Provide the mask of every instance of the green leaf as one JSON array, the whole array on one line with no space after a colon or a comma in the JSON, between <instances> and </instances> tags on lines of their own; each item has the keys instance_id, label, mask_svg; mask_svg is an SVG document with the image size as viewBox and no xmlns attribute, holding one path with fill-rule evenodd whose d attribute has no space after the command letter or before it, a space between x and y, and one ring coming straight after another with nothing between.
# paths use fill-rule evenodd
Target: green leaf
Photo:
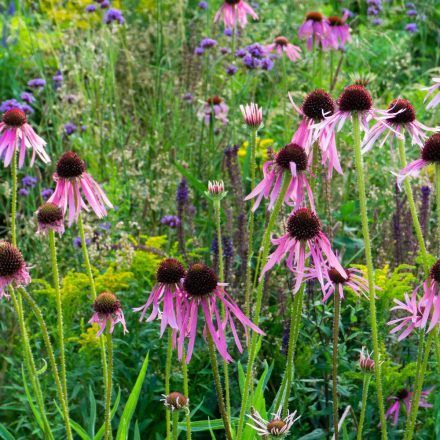
<instances>
[{"instance_id":1,"label":"green leaf","mask_svg":"<svg viewBox=\"0 0 440 440\"><path fill-rule=\"evenodd\" d=\"M191 432L200 432L214 430L224 429L223 420L221 419L216 419L212 420L208 419L209 420L197 421L191 421ZM178 425L179 430L186 431L186 422L182 421ZM231 423L238 423L238 418L234 417L236 418L231 418Z\"/></svg>"},{"instance_id":2,"label":"green leaf","mask_svg":"<svg viewBox=\"0 0 440 440\"><path fill-rule=\"evenodd\" d=\"M318 428L319 429L316 429L310 433L305 435L305 436L300 437L298 440L319 440L325 438L326 434L322 429Z\"/></svg>"},{"instance_id":3,"label":"green leaf","mask_svg":"<svg viewBox=\"0 0 440 440\"><path fill-rule=\"evenodd\" d=\"M44 358L42 359L44 364L40 369L36 371L37 376L41 375L46 372L47 368L47 363L45 359Z\"/></svg>"},{"instance_id":4,"label":"green leaf","mask_svg":"<svg viewBox=\"0 0 440 440\"><path fill-rule=\"evenodd\" d=\"M89 392L90 410L90 414L88 422L88 432L91 439L95 436L96 413L96 401L91 387L89 385Z\"/></svg>"},{"instance_id":5,"label":"green leaf","mask_svg":"<svg viewBox=\"0 0 440 440\"><path fill-rule=\"evenodd\" d=\"M110 418L112 420L118 408L120 401L121 394L121 390L119 388L118 390L118 394L116 398L115 402L111 411ZM98 432L95 436L93 440L101 440L103 437L105 428L105 424L102 424L102 425Z\"/></svg>"},{"instance_id":6,"label":"green leaf","mask_svg":"<svg viewBox=\"0 0 440 440\"><path fill-rule=\"evenodd\" d=\"M140 432L139 428L138 421L136 420L134 432L134 436L133 440L141 440Z\"/></svg>"},{"instance_id":7,"label":"green leaf","mask_svg":"<svg viewBox=\"0 0 440 440\"><path fill-rule=\"evenodd\" d=\"M141 369L135 384L132 390L128 399L121 417L116 437L116 440L128 440L128 432L130 425L131 420L133 416L139 397L148 366L149 353L147 353Z\"/></svg>"},{"instance_id":8,"label":"green leaf","mask_svg":"<svg viewBox=\"0 0 440 440\"><path fill-rule=\"evenodd\" d=\"M206 191L207 185L202 182L195 177L194 176L191 172L175 161L174 163L173 163L177 170L187 179L191 186L193 186L196 190L202 194Z\"/></svg>"},{"instance_id":9,"label":"green leaf","mask_svg":"<svg viewBox=\"0 0 440 440\"><path fill-rule=\"evenodd\" d=\"M25 391L29 405L36 420L42 431L44 432L44 427L42 419L40 414L39 411L34 404L26 379L24 369L22 365L22 377Z\"/></svg>"},{"instance_id":10,"label":"green leaf","mask_svg":"<svg viewBox=\"0 0 440 440\"><path fill-rule=\"evenodd\" d=\"M15 438L10 432L4 425L0 423L0 438L3 440L15 440Z\"/></svg>"}]
</instances>

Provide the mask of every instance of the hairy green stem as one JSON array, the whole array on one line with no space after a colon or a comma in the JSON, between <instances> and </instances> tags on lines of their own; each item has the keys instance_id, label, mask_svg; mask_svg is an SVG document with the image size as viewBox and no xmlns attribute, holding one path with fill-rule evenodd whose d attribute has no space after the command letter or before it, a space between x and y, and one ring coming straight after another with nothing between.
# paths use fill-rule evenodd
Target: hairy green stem
<instances>
[{"instance_id":1,"label":"hairy green stem","mask_svg":"<svg viewBox=\"0 0 440 440\"><path fill-rule=\"evenodd\" d=\"M49 229L48 234L50 247L53 282L56 295L57 321L58 337L58 341L60 353L60 367L61 379L63 386L63 390L66 402L68 404L67 376L66 369L64 339L63 314L62 302L60 285L59 272L58 268L56 247L55 240L55 232Z\"/></svg>"},{"instance_id":2,"label":"hairy green stem","mask_svg":"<svg viewBox=\"0 0 440 440\"><path fill-rule=\"evenodd\" d=\"M248 244L247 267L246 276L245 299L245 313L247 317L250 317L250 307L252 287L252 282L251 278L252 274L253 241L254 225L254 212L251 208L249 215L248 238ZM253 190L255 186L256 166L256 147L257 129L253 129L252 132L251 145L250 170L251 186L251 190Z\"/></svg>"},{"instance_id":3,"label":"hairy green stem","mask_svg":"<svg viewBox=\"0 0 440 440\"><path fill-rule=\"evenodd\" d=\"M14 151L11 164L12 182L11 207L11 241L14 246L17 246L17 228L16 224L17 204L17 151ZM16 142L17 144L17 139Z\"/></svg>"},{"instance_id":4,"label":"hairy green stem","mask_svg":"<svg viewBox=\"0 0 440 440\"><path fill-rule=\"evenodd\" d=\"M233 439L231 431L230 422L226 410L224 402L221 381L218 366L214 344L212 338L209 333L207 336L209 351L210 360L213 373L219 409L223 422L226 436L227 440L231 440Z\"/></svg>"},{"instance_id":5,"label":"hairy green stem","mask_svg":"<svg viewBox=\"0 0 440 440\"><path fill-rule=\"evenodd\" d=\"M332 370L332 382L333 404L333 413L334 435L334 439L337 440L339 439L339 433L338 424L339 422L338 405L337 378L338 360L338 345L339 331L340 309L340 298L339 293L337 288L334 293L334 310L333 333L333 343Z\"/></svg>"},{"instance_id":6,"label":"hairy green stem","mask_svg":"<svg viewBox=\"0 0 440 440\"><path fill-rule=\"evenodd\" d=\"M24 347L24 357L27 368L29 372L31 382L35 395L35 397L42 419L44 433L47 439L52 440L54 439L47 417L43 396L31 348L29 338L24 319L22 305L18 300L13 288L10 285L8 289L13 302L17 315L22 335L22 340Z\"/></svg>"},{"instance_id":7,"label":"hairy green stem","mask_svg":"<svg viewBox=\"0 0 440 440\"><path fill-rule=\"evenodd\" d=\"M173 411L172 416L173 427L172 432L173 436L173 440L177 440L178 438L178 426L179 412L177 411Z\"/></svg>"},{"instance_id":8,"label":"hairy green stem","mask_svg":"<svg viewBox=\"0 0 440 440\"><path fill-rule=\"evenodd\" d=\"M165 394L167 397L170 393L170 378L171 372L172 350L172 330L170 327L168 330L167 353L165 371ZM166 411L166 439L169 440L171 439L171 418L170 411Z\"/></svg>"},{"instance_id":9,"label":"hairy green stem","mask_svg":"<svg viewBox=\"0 0 440 440\"><path fill-rule=\"evenodd\" d=\"M81 240L84 262L89 280L91 293L93 302L97 296L94 278L87 248L84 227L81 212L78 217L78 228ZM105 345L104 337L100 335L99 340L101 355L101 359L103 368L104 386L106 389L107 373L107 365Z\"/></svg>"},{"instance_id":10,"label":"hairy green stem","mask_svg":"<svg viewBox=\"0 0 440 440\"><path fill-rule=\"evenodd\" d=\"M36 302L26 290L21 287L17 289L20 293L29 304L35 315L39 324L49 358L49 362L51 367L54 378L57 391L62 409L67 437L69 440L73 439L72 433L69 421L69 413L66 398L64 394L52 345L46 324L42 313Z\"/></svg>"},{"instance_id":11,"label":"hairy green stem","mask_svg":"<svg viewBox=\"0 0 440 440\"><path fill-rule=\"evenodd\" d=\"M365 248L365 255L367 267L369 292L370 316L373 348L374 352L373 354L375 363L375 376L380 417L382 439L387 440L387 431L385 414L383 397L379 339L377 325L375 297L374 271L371 248L371 243L369 233L367 205L362 153L361 149L360 128L359 116L356 112L352 114L353 124L353 135L357 176L357 180L361 214L363 235Z\"/></svg>"},{"instance_id":12,"label":"hairy green stem","mask_svg":"<svg viewBox=\"0 0 440 440\"><path fill-rule=\"evenodd\" d=\"M371 379L371 374L364 374L363 386L361 410L357 434L357 440L362 440L363 425L364 423L366 411L368 392L369 386Z\"/></svg>"},{"instance_id":13,"label":"hairy green stem","mask_svg":"<svg viewBox=\"0 0 440 440\"><path fill-rule=\"evenodd\" d=\"M276 220L280 211L290 183L290 178L288 173L283 173L282 184L281 189L274 207L272 211L262 241L261 260L261 266L265 263L269 254L271 233L275 225ZM255 332L252 335L249 350L249 355L246 375L240 413L237 434L237 439L240 439L244 425L245 413L247 409L252 379L252 372L258 336ZM261 274L257 288L256 303L254 317L254 322L256 326L259 323L265 279L264 275Z\"/></svg>"},{"instance_id":14,"label":"hairy green stem","mask_svg":"<svg viewBox=\"0 0 440 440\"><path fill-rule=\"evenodd\" d=\"M189 395L188 374L188 367L186 362L186 358L185 349L183 349L182 352L182 364L183 380L183 384L184 394L187 399L189 399ZM185 415L186 419L187 435L187 440L191 440L191 420L190 411L188 408Z\"/></svg>"},{"instance_id":15,"label":"hairy green stem","mask_svg":"<svg viewBox=\"0 0 440 440\"><path fill-rule=\"evenodd\" d=\"M107 372L106 388L105 399L105 440L112 440L111 419L111 405L112 383L113 357L113 345L111 331L111 322L107 321L106 331L107 353L108 357Z\"/></svg>"}]
</instances>

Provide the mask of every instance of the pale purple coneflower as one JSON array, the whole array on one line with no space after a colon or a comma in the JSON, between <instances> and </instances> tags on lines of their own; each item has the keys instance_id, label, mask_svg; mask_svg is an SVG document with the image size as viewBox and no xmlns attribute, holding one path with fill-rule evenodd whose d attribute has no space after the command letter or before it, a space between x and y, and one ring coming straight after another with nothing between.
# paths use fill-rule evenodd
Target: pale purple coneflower
<instances>
[{"instance_id":1,"label":"pale purple coneflower","mask_svg":"<svg viewBox=\"0 0 440 440\"><path fill-rule=\"evenodd\" d=\"M119 323L122 325L124 333L128 332L126 325L125 320L120 301L118 299L112 292L104 292L99 294L93 304L93 308L94 312L91 319L87 322L90 324L96 323L101 327L95 336L99 337L104 332L108 323L110 323L110 333L113 333L115 325Z\"/></svg>"},{"instance_id":2,"label":"pale purple coneflower","mask_svg":"<svg viewBox=\"0 0 440 440\"><path fill-rule=\"evenodd\" d=\"M417 177L420 173L422 169L430 164L440 162L440 134L434 134L426 140L421 151L421 158L413 161L400 171L397 176L397 183L400 189L402 181L409 177Z\"/></svg>"},{"instance_id":3,"label":"pale purple coneflower","mask_svg":"<svg viewBox=\"0 0 440 440\"><path fill-rule=\"evenodd\" d=\"M265 420L259 413L259 412L252 408L248 418L251 419L253 423L247 423L247 425L254 429L260 437L284 437L289 434L289 432L294 423L300 418L300 416L296 417L297 410L290 414L288 410L286 417L282 417L282 407L280 406L276 413L272 413L273 417L269 420Z\"/></svg>"},{"instance_id":4,"label":"pale purple coneflower","mask_svg":"<svg viewBox=\"0 0 440 440\"><path fill-rule=\"evenodd\" d=\"M299 126L292 138L291 142L302 146L306 150L309 160L309 165L312 165L313 159L313 142L317 141L321 151L322 164L328 163L328 178L331 178L334 169L340 174L343 174L337 150L334 130L330 126L325 126L321 129L316 128L316 124L328 117L334 114L336 106L331 96L323 90L317 89L308 94L299 108L296 104L289 92L289 98L293 107L302 118Z\"/></svg>"},{"instance_id":5,"label":"pale purple coneflower","mask_svg":"<svg viewBox=\"0 0 440 440\"><path fill-rule=\"evenodd\" d=\"M245 123L248 127L255 129L259 129L261 127L263 118L263 111L261 107L254 103L244 105L240 105L240 109Z\"/></svg>"},{"instance_id":6,"label":"pale purple coneflower","mask_svg":"<svg viewBox=\"0 0 440 440\"><path fill-rule=\"evenodd\" d=\"M204 317L204 334L209 333L218 351L226 362L231 362L232 358L228 351L226 339L226 330L229 323L237 348L241 353L243 350L234 321L234 317L245 329L249 328L264 336L264 332L251 322L240 309L224 289L224 283L219 283L215 272L205 264L195 263L188 269L183 282L183 287L187 297L187 303L184 309L184 314L178 339L178 349L179 359L182 358L185 338L188 338L188 346L186 356L187 364L192 356L197 331L198 311L201 306ZM220 313L219 303L223 303L225 314L223 321Z\"/></svg>"},{"instance_id":7,"label":"pale purple coneflower","mask_svg":"<svg viewBox=\"0 0 440 440\"><path fill-rule=\"evenodd\" d=\"M21 169L24 164L26 149L32 149L31 167L37 154L44 163L49 163L50 159L45 150L46 142L36 134L32 127L28 124L25 112L17 108L12 108L4 113L0 126L0 156L3 160L5 166L9 166L16 151L19 151L19 158L18 165Z\"/></svg>"},{"instance_id":8,"label":"pale purple coneflower","mask_svg":"<svg viewBox=\"0 0 440 440\"><path fill-rule=\"evenodd\" d=\"M169 395L162 394L163 399L161 399L167 409L173 412L176 411L185 411L185 412L189 410L189 398L188 398L179 392L171 392Z\"/></svg>"},{"instance_id":9,"label":"pale purple coneflower","mask_svg":"<svg viewBox=\"0 0 440 440\"><path fill-rule=\"evenodd\" d=\"M399 98L392 101L387 110L395 114L385 120L379 120L366 134L362 144L362 148L363 153L369 151L377 140L385 133L384 137L380 144L381 147L390 136L400 138L404 138L404 130L410 134L412 144L416 144L422 147L424 141L428 136L425 131L434 132L440 131L440 128L431 128L417 121L415 109L408 100Z\"/></svg>"},{"instance_id":10,"label":"pale purple coneflower","mask_svg":"<svg viewBox=\"0 0 440 440\"><path fill-rule=\"evenodd\" d=\"M274 40L272 44L265 45L264 48L265 53L268 54L275 51L280 57L284 54L293 62L301 58L301 48L290 43L286 37L282 36L277 36Z\"/></svg>"},{"instance_id":11,"label":"pale purple coneflower","mask_svg":"<svg viewBox=\"0 0 440 440\"><path fill-rule=\"evenodd\" d=\"M428 104L426 108L429 109L436 107L440 102L440 81L440 77L436 77L431 80L435 83L431 86L429 87L425 87L422 89L428 91L427 95L425 96L425 100L438 90L439 90L438 92Z\"/></svg>"},{"instance_id":12,"label":"pale purple coneflower","mask_svg":"<svg viewBox=\"0 0 440 440\"><path fill-rule=\"evenodd\" d=\"M38 233L46 233L51 230L58 233L61 236L64 232L64 216L62 211L60 207L53 203L45 203L37 210Z\"/></svg>"},{"instance_id":13,"label":"pale purple coneflower","mask_svg":"<svg viewBox=\"0 0 440 440\"><path fill-rule=\"evenodd\" d=\"M212 118L219 120L222 124L226 125L228 122L228 116L229 108L223 100L218 96L214 96L208 98L201 109L198 113L199 120L204 120L205 124L209 126Z\"/></svg>"},{"instance_id":14,"label":"pale purple coneflower","mask_svg":"<svg viewBox=\"0 0 440 440\"><path fill-rule=\"evenodd\" d=\"M283 202L290 206L300 207L305 201L305 194L307 193L310 205L314 210L314 198L309 184L307 179L308 159L305 149L301 146L297 144L291 143L282 148L276 155L274 159L268 160L263 166L263 180L257 184L250 194L244 199L247 200L257 198L251 210L255 212L260 204L263 197L270 200L267 210L272 210L280 193L282 185L282 180L285 173L289 174L290 182Z\"/></svg>"},{"instance_id":15,"label":"pale purple coneflower","mask_svg":"<svg viewBox=\"0 0 440 440\"><path fill-rule=\"evenodd\" d=\"M342 17L334 16L329 16L328 19L330 27L330 34L333 41L333 47L340 49L344 49L346 43L351 41L350 28L347 22L349 16L349 12L346 10Z\"/></svg>"},{"instance_id":16,"label":"pale purple coneflower","mask_svg":"<svg viewBox=\"0 0 440 440\"><path fill-rule=\"evenodd\" d=\"M258 20L258 16L249 4L243 0L225 0L215 15L214 22L218 22L222 17L224 24L225 28L234 29L238 23L243 29L247 25L248 21L247 16L250 15L254 20Z\"/></svg>"},{"instance_id":17,"label":"pale purple coneflower","mask_svg":"<svg viewBox=\"0 0 440 440\"><path fill-rule=\"evenodd\" d=\"M414 393L405 388L400 390L393 396L387 398L388 401L393 401L392 405L388 409L385 414L386 418L393 418L393 425L397 427L401 404L404 404L408 416L410 414L412 397ZM428 403L426 399L434 388L430 388L422 391L419 403L419 407L429 408L433 406Z\"/></svg>"},{"instance_id":18,"label":"pale purple coneflower","mask_svg":"<svg viewBox=\"0 0 440 440\"><path fill-rule=\"evenodd\" d=\"M361 130L368 133L369 127L368 123L370 120L383 121L392 117L397 114L391 110L381 110L374 108L372 97L366 88L360 84L355 84L347 86L337 100L338 110L314 126L319 130L323 130L327 127L333 131L340 131L343 127L346 121L356 117L358 118ZM399 136L401 135L391 127L389 128Z\"/></svg>"},{"instance_id":19,"label":"pale purple coneflower","mask_svg":"<svg viewBox=\"0 0 440 440\"><path fill-rule=\"evenodd\" d=\"M82 192L86 200L95 213L100 218L106 217L107 213L106 206L112 208L113 206L99 185L86 171L86 167L84 161L75 153L70 151L63 154L59 160L56 167L56 171L53 177L56 184L55 191L48 201L55 204L60 207L65 215L68 208L69 211L69 226L79 219L78 218L82 209L89 210L88 206L83 199L81 193Z\"/></svg>"},{"instance_id":20,"label":"pale purple coneflower","mask_svg":"<svg viewBox=\"0 0 440 440\"><path fill-rule=\"evenodd\" d=\"M143 320L147 310L152 304L152 311L146 321L149 322L155 319L159 316L161 320L160 333L162 336L168 324L173 330L178 330L178 315L182 310L182 301L184 301L184 295L182 291L182 281L185 274L185 270L182 264L176 259L168 258L161 261L156 273L156 283L153 288L147 301L143 306L137 308L133 308L133 312L141 312L140 321ZM163 308L161 312L160 308L161 303Z\"/></svg>"},{"instance_id":21,"label":"pale purple coneflower","mask_svg":"<svg viewBox=\"0 0 440 440\"><path fill-rule=\"evenodd\" d=\"M333 39L331 35L330 24L327 18L323 16L320 12L308 12L305 20L298 30L298 37L307 41L307 50L312 50L315 46L324 50L334 47Z\"/></svg>"},{"instance_id":22,"label":"pale purple coneflower","mask_svg":"<svg viewBox=\"0 0 440 440\"><path fill-rule=\"evenodd\" d=\"M294 294L298 291L305 277L305 266L307 258L310 257L316 272L316 277L323 286L324 284L323 273L322 268L329 266L333 267L343 277L347 277L346 273L332 249L329 240L322 231L320 220L314 212L307 208L302 208L293 212L289 217L287 221L287 233L279 238L272 240L272 243L277 246L276 250L270 255L262 271L262 276L285 258L287 266L296 276L295 285L293 289Z\"/></svg>"},{"instance_id":23,"label":"pale purple coneflower","mask_svg":"<svg viewBox=\"0 0 440 440\"><path fill-rule=\"evenodd\" d=\"M30 283L31 279L21 252L13 245L7 241L3 240L0 240L0 299L3 297L9 298L9 294L4 290L10 285L14 287L25 286Z\"/></svg>"}]
</instances>

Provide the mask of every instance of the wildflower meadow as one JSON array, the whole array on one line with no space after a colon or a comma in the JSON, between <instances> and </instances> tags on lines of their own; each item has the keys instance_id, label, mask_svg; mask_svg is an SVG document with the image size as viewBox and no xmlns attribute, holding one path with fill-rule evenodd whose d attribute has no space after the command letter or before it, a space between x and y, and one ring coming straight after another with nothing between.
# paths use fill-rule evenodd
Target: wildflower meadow
<instances>
[{"instance_id":1,"label":"wildflower meadow","mask_svg":"<svg viewBox=\"0 0 440 440\"><path fill-rule=\"evenodd\" d=\"M1 0L0 5L0 415L0 440L247 440L284 438L295 440L440 440L440 4L438 0L93 0Z\"/></svg>"}]
</instances>

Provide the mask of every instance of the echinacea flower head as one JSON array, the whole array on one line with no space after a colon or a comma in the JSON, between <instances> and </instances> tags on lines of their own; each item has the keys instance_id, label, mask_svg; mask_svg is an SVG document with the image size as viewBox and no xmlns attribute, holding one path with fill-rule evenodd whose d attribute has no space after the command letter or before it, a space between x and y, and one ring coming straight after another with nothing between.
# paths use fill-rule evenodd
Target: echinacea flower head
<instances>
[{"instance_id":1,"label":"echinacea flower head","mask_svg":"<svg viewBox=\"0 0 440 440\"><path fill-rule=\"evenodd\" d=\"M4 296L8 298L9 296L5 290L10 284L14 287L25 286L29 284L31 280L29 273L28 273L24 259L21 253L17 248L7 241L3 240L0 240L0 299Z\"/></svg>"},{"instance_id":2,"label":"echinacea flower head","mask_svg":"<svg viewBox=\"0 0 440 440\"><path fill-rule=\"evenodd\" d=\"M440 134L436 133L427 139L424 144L421 150L421 154L420 159L415 160L410 163L403 169L398 173L397 178L397 183L400 189L401 184L403 180L409 177L417 177L420 173L422 169L430 164L440 163Z\"/></svg>"},{"instance_id":3,"label":"echinacea flower head","mask_svg":"<svg viewBox=\"0 0 440 440\"><path fill-rule=\"evenodd\" d=\"M174 330L179 330L178 321L180 320L183 307L182 303L184 299L182 291L182 281L186 273L182 264L177 259L168 258L161 261L156 273L156 282L146 303L140 307L132 309L135 312L141 312L140 321L144 319L147 309L152 305L152 312L146 320L148 322L160 317L161 321L161 327L160 331L162 336L168 324ZM159 309L162 305L162 311Z\"/></svg>"},{"instance_id":4,"label":"echinacea flower head","mask_svg":"<svg viewBox=\"0 0 440 440\"><path fill-rule=\"evenodd\" d=\"M225 0L215 15L214 22L218 22L222 17L224 24L225 28L234 29L238 23L243 29L247 25L248 21L247 15L250 15L254 20L258 20L258 16L248 3L243 0Z\"/></svg>"},{"instance_id":5,"label":"echinacea flower head","mask_svg":"<svg viewBox=\"0 0 440 440\"><path fill-rule=\"evenodd\" d=\"M429 109L436 107L440 102L440 77L436 77L431 80L435 83L431 86L429 87L425 87L422 89L428 91L427 95L426 95L424 100L425 100L438 90L438 92L428 104L426 108Z\"/></svg>"},{"instance_id":6,"label":"echinacea flower head","mask_svg":"<svg viewBox=\"0 0 440 440\"><path fill-rule=\"evenodd\" d=\"M272 414L273 417L269 420L265 420L255 409L251 408L251 413L247 416L251 419L253 423L247 423L247 425L253 428L257 432L260 437L278 438L282 438L288 435L290 430L293 425L301 416L296 417L297 411L290 413L288 412L286 417L282 418L282 407L280 407L277 412Z\"/></svg>"},{"instance_id":7,"label":"echinacea flower head","mask_svg":"<svg viewBox=\"0 0 440 440\"><path fill-rule=\"evenodd\" d=\"M400 413L401 403L405 406L407 414L410 415L412 398L414 393L406 388L403 388L394 395L387 398L388 401L393 401L392 405L388 409L385 414L386 418L393 418L393 425L397 426ZM426 399L427 399L434 388L431 388L426 390L422 390L419 402L419 407L429 408L433 406L428 403Z\"/></svg>"},{"instance_id":8,"label":"echinacea flower head","mask_svg":"<svg viewBox=\"0 0 440 440\"><path fill-rule=\"evenodd\" d=\"M394 114L384 120L379 120L367 133L363 142L363 152L369 151L380 136L385 133L385 135L380 145L381 147L389 137L389 136L403 138L405 130L411 137L412 144L416 144L422 147L424 141L428 136L425 132L439 132L440 128L431 128L417 121L415 109L408 100L399 98L392 101L388 107L388 111Z\"/></svg>"},{"instance_id":9,"label":"echinacea flower head","mask_svg":"<svg viewBox=\"0 0 440 440\"><path fill-rule=\"evenodd\" d=\"M64 216L69 209L69 226L77 221L82 209L89 210L86 200L99 219L107 215L106 205L109 209L113 207L104 192L97 183L86 171L86 167L84 161L75 153L70 151L63 154L58 161L55 173L53 177L56 184L55 191L48 201L57 205L62 209ZM85 199L83 199L82 194L84 195Z\"/></svg>"},{"instance_id":10,"label":"echinacea flower head","mask_svg":"<svg viewBox=\"0 0 440 440\"><path fill-rule=\"evenodd\" d=\"M319 12L309 12L306 16L305 20L298 30L298 34L299 38L307 41L307 49L312 50L315 46L324 50L332 48L335 44L332 37L328 19Z\"/></svg>"},{"instance_id":11,"label":"echinacea flower head","mask_svg":"<svg viewBox=\"0 0 440 440\"><path fill-rule=\"evenodd\" d=\"M61 208L53 203L45 203L38 209L37 213L38 229L38 233L46 233L50 230L54 231L61 235L64 233L64 216Z\"/></svg>"},{"instance_id":12,"label":"echinacea flower head","mask_svg":"<svg viewBox=\"0 0 440 440\"><path fill-rule=\"evenodd\" d=\"M303 281L306 277L305 272L305 267L306 261L309 257L316 271L316 277L319 281L321 285L325 285L321 268L328 266L334 267L335 270L339 272L342 277L347 277L346 272L333 252L329 240L322 231L321 223L316 213L307 208L300 208L293 212L289 217L287 221L287 233L279 238L272 240L272 243L277 246L276 250L269 256L262 272L262 276L285 258L287 266L296 276L293 292L297 293Z\"/></svg>"},{"instance_id":13,"label":"echinacea flower head","mask_svg":"<svg viewBox=\"0 0 440 440\"><path fill-rule=\"evenodd\" d=\"M240 109L245 123L249 128L257 129L261 127L263 118L263 111L261 107L254 103L244 105L240 105Z\"/></svg>"},{"instance_id":14,"label":"echinacea flower head","mask_svg":"<svg viewBox=\"0 0 440 440\"><path fill-rule=\"evenodd\" d=\"M351 41L350 28L346 22L349 16L349 12L345 11L342 17L334 16L329 16L328 19L330 27L330 34L333 39L333 46L336 48L343 49L347 42Z\"/></svg>"},{"instance_id":15,"label":"echinacea flower head","mask_svg":"<svg viewBox=\"0 0 440 440\"><path fill-rule=\"evenodd\" d=\"M169 410L173 412L176 411L185 411L185 412L189 410L189 398L188 398L179 392L172 392L167 395L162 395L163 399L160 401L164 402L164 406Z\"/></svg>"},{"instance_id":16,"label":"echinacea flower head","mask_svg":"<svg viewBox=\"0 0 440 440\"><path fill-rule=\"evenodd\" d=\"M293 62L297 60L301 57L301 49L297 46L291 44L287 38L283 36L279 36L274 39L273 43L265 46L264 49L266 53L270 53L275 51L280 57L284 54Z\"/></svg>"},{"instance_id":17,"label":"echinacea flower head","mask_svg":"<svg viewBox=\"0 0 440 440\"><path fill-rule=\"evenodd\" d=\"M290 183L284 198L283 202L291 206L293 203L296 207L300 207L305 201L305 193L307 193L310 205L314 208L314 201L311 189L307 179L308 159L305 149L301 146L297 144L291 143L282 148L275 156L275 158L266 162L263 167L263 179L252 191L245 199L246 200L257 198L252 208L253 212L258 208L263 198L270 200L267 210L272 210L280 193L283 176L287 174L286 178L290 178Z\"/></svg>"},{"instance_id":18,"label":"echinacea flower head","mask_svg":"<svg viewBox=\"0 0 440 440\"><path fill-rule=\"evenodd\" d=\"M223 99L218 96L214 96L208 98L201 109L198 113L199 120L204 120L205 124L209 126L212 119L215 119L219 121L225 126L228 122L228 116L229 108L223 100Z\"/></svg>"},{"instance_id":19,"label":"echinacea flower head","mask_svg":"<svg viewBox=\"0 0 440 440\"><path fill-rule=\"evenodd\" d=\"M235 343L239 351L243 350L234 321L235 318L245 329L249 328L260 334L265 334L248 319L224 289L224 285L219 283L217 276L211 268L202 263L194 263L188 270L183 281L183 288L186 295L187 302L185 307L183 320L180 327L180 333L178 339L178 347L179 359L181 359L184 345L184 340L188 337L188 345L186 359L188 363L192 356L197 331L198 311L202 308L205 326L203 334L209 333L217 349L226 362L232 361L227 345L226 336L228 324L233 334ZM223 320L220 314L221 307L219 303L223 303L225 315Z\"/></svg>"},{"instance_id":20,"label":"echinacea flower head","mask_svg":"<svg viewBox=\"0 0 440 440\"><path fill-rule=\"evenodd\" d=\"M343 174L337 150L334 130L328 126L324 126L322 128L316 128L316 124L333 115L336 109L336 104L330 95L322 89L316 89L307 95L300 108L296 105L290 93L289 98L293 107L302 118L299 126L292 138L291 142L302 146L307 152L310 166L313 161L313 143L317 140L321 151L321 161L324 166L327 162L328 172L328 176L330 179L335 169L339 174Z\"/></svg>"},{"instance_id":21,"label":"echinacea flower head","mask_svg":"<svg viewBox=\"0 0 440 440\"><path fill-rule=\"evenodd\" d=\"M359 364L360 368L364 373L369 374L373 373L375 368L375 362L373 358L372 357L372 353L370 353L364 348L366 347L362 347L362 348L359 359Z\"/></svg>"},{"instance_id":22,"label":"echinacea flower head","mask_svg":"<svg viewBox=\"0 0 440 440\"><path fill-rule=\"evenodd\" d=\"M128 332L125 321L124 315L121 306L121 304L116 295L110 292L104 292L99 294L93 304L93 308L94 312L92 318L87 322L91 324L95 323L101 326L96 336L99 337L105 330L108 323L110 323L109 332L113 333L115 325L119 323L122 325L124 333Z\"/></svg>"},{"instance_id":23,"label":"echinacea flower head","mask_svg":"<svg viewBox=\"0 0 440 440\"><path fill-rule=\"evenodd\" d=\"M0 156L3 160L5 167L9 166L16 151L19 151L19 158L18 165L20 169L24 165L26 149L32 149L31 167L33 165L36 155L45 163L49 163L50 159L45 150L46 142L36 134L30 124L28 124L25 112L21 109L17 108L12 108L4 113L0 126Z\"/></svg>"}]
</instances>

